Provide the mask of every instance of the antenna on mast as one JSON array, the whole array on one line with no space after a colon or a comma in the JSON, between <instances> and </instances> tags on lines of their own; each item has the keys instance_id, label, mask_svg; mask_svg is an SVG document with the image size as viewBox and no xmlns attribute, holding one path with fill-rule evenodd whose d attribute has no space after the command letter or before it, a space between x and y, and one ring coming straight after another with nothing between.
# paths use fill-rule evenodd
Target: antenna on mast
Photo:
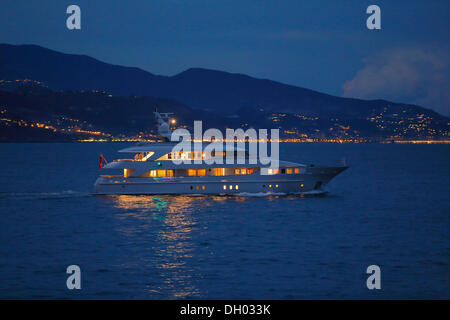
<instances>
[{"instance_id":1,"label":"antenna on mast","mask_svg":"<svg viewBox=\"0 0 450 320\"><path fill-rule=\"evenodd\" d=\"M172 131L171 131L167 121L170 118L168 117L174 113L161 113L157 111L157 106L155 106L155 111L153 112L156 120L157 127L158 133L161 137L167 141L170 141Z\"/></svg>"}]
</instances>

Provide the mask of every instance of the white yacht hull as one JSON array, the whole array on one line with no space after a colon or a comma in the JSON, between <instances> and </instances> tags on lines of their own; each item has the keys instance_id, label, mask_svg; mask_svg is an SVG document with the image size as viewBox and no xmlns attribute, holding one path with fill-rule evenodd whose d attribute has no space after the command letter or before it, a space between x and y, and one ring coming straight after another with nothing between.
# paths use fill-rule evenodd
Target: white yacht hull
<instances>
[{"instance_id":1,"label":"white yacht hull","mask_svg":"<svg viewBox=\"0 0 450 320\"><path fill-rule=\"evenodd\" d=\"M285 194L300 193L305 193L313 191L318 191L334 177L348 167L343 166L337 167L309 167L304 174L262 175L258 172L250 175L231 176L177 177L163 179L157 178L145 178L99 177L95 183L94 188L94 194L101 195L112 195L123 194L130 195L147 194L151 195L164 194L228 194L251 193L281 193Z\"/></svg>"}]
</instances>

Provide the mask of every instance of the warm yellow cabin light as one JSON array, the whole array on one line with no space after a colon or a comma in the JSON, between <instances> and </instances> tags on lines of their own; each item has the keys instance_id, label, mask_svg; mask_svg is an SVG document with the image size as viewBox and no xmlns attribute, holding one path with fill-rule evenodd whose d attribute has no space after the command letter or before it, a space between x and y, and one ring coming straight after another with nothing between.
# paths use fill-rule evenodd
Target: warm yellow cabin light
<instances>
[{"instance_id":1,"label":"warm yellow cabin light","mask_svg":"<svg viewBox=\"0 0 450 320\"><path fill-rule=\"evenodd\" d=\"M238 184L237 186L236 184L235 189L238 190L239 188Z\"/></svg>"},{"instance_id":2,"label":"warm yellow cabin light","mask_svg":"<svg viewBox=\"0 0 450 320\"><path fill-rule=\"evenodd\" d=\"M223 189L226 190L226 185L225 186L224 184Z\"/></svg>"},{"instance_id":3,"label":"warm yellow cabin light","mask_svg":"<svg viewBox=\"0 0 450 320\"><path fill-rule=\"evenodd\" d=\"M241 174L245 175L246 173L247 175L247 171L244 167L242 170L241 168Z\"/></svg>"},{"instance_id":4,"label":"warm yellow cabin light","mask_svg":"<svg viewBox=\"0 0 450 320\"><path fill-rule=\"evenodd\" d=\"M293 173L293 169L291 168L287 168L286 171L287 174L292 174Z\"/></svg>"},{"instance_id":5,"label":"warm yellow cabin light","mask_svg":"<svg viewBox=\"0 0 450 320\"><path fill-rule=\"evenodd\" d=\"M272 169L268 169L268 173L269 175L273 174L273 170Z\"/></svg>"},{"instance_id":6,"label":"warm yellow cabin light","mask_svg":"<svg viewBox=\"0 0 450 320\"><path fill-rule=\"evenodd\" d=\"M278 188L278 185L275 185L276 188Z\"/></svg>"},{"instance_id":7,"label":"warm yellow cabin light","mask_svg":"<svg viewBox=\"0 0 450 320\"><path fill-rule=\"evenodd\" d=\"M233 188L232 184L231 186L230 184L229 189L232 190Z\"/></svg>"},{"instance_id":8,"label":"warm yellow cabin light","mask_svg":"<svg viewBox=\"0 0 450 320\"><path fill-rule=\"evenodd\" d=\"M150 176L152 177L156 177L156 170L150 170Z\"/></svg>"},{"instance_id":9,"label":"warm yellow cabin light","mask_svg":"<svg viewBox=\"0 0 450 320\"><path fill-rule=\"evenodd\" d=\"M272 188L272 185L269 185L269 188Z\"/></svg>"},{"instance_id":10,"label":"warm yellow cabin light","mask_svg":"<svg viewBox=\"0 0 450 320\"><path fill-rule=\"evenodd\" d=\"M225 174L225 168L215 168L215 175L218 176L224 176Z\"/></svg>"},{"instance_id":11,"label":"warm yellow cabin light","mask_svg":"<svg viewBox=\"0 0 450 320\"><path fill-rule=\"evenodd\" d=\"M199 186L196 186L196 190L199 190Z\"/></svg>"},{"instance_id":12,"label":"warm yellow cabin light","mask_svg":"<svg viewBox=\"0 0 450 320\"><path fill-rule=\"evenodd\" d=\"M194 169L188 169L188 176L196 176L196 170Z\"/></svg>"},{"instance_id":13,"label":"warm yellow cabin light","mask_svg":"<svg viewBox=\"0 0 450 320\"><path fill-rule=\"evenodd\" d=\"M295 174L299 174L299 168L295 168L295 172L294 170Z\"/></svg>"},{"instance_id":14,"label":"warm yellow cabin light","mask_svg":"<svg viewBox=\"0 0 450 320\"><path fill-rule=\"evenodd\" d=\"M157 170L157 176L160 177L165 177L166 175L166 170Z\"/></svg>"},{"instance_id":15,"label":"warm yellow cabin light","mask_svg":"<svg viewBox=\"0 0 450 320\"><path fill-rule=\"evenodd\" d=\"M205 176L206 174L206 169L198 169L197 171L197 175L200 176Z\"/></svg>"},{"instance_id":16,"label":"warm yellow cabin light","mask_svg":"<svg viewBox=\"0 0 450 320\"><path fill-rule=\"evenodd\" d=\"M202 186L202 190L205 190L205 186Z\"/></svg>"},{"instance_id":17,"label":"warm yellow cabin light","mask_svg":"<svg viewBox=\"0 0 450 320\"><path fill-rule=\"evenodd\" d=\"M305 187L304 186L304 184L301 184L301 188Z\"/></svg>"},{"instance_id":18,"label":"warm yellow cabin light","mask_svg":"<svg viewBox=\"0 0 450 320\"><path fill-rule=\"evenodd\" d=\"M171 119L171 123L174 124L176 124L176 119Z\"/></svg>"},{"instance_id":19,"label":"warm yellow cabin light","mask_svg":"<svg viewBox=\"0 0 450 320\"><path fill-rule=\"evenodd\" d=\"M235 175L239 175L240 174L240 170L239 169L235 169L234 171Z\"/></svg>"},{"instance_id":20,"label":"warm yellow cabin light","mask_svg":"<svg viewBox=\"0 0 450 320\"><path fill-rule=\"evenodd\" d=\"M166 176L169 177L173 177L174 175L174 170L166 170Z\"/></svg>"}]
</instances>

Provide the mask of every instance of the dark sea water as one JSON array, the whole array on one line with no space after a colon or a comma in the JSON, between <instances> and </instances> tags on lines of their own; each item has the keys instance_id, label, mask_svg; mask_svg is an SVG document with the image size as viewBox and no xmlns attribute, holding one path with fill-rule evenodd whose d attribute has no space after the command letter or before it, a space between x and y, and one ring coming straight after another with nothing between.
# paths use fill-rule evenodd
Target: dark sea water
<instances>
[{"instance_id":1,"label":"dark sea water","mask_svg":"<svg viewBox=\"0 0 450 320\"><path fill-rule=\"evenodd\" d=\"M282 159L304 163L332 164L344 156L351 167L328 185L328 195L317 197L282 196L261 197L185 196L93 196L89 193L98 174L98 156L101 151L109 161L120 156L115 151L130 144L83 144L79 143L11 144L0 144L0 298L172 299L185 298L230 299L282 299L329 298L333 299L450 298L450 235L449 231L450 199L450 145L316 144L285 144L281 146ZM66 267L73 264L81 267L81 290L68 290L66 286ZM366 267L374 264L381 267L381 290L368 290L366 286Z\"/></svg>"}]
</instances>

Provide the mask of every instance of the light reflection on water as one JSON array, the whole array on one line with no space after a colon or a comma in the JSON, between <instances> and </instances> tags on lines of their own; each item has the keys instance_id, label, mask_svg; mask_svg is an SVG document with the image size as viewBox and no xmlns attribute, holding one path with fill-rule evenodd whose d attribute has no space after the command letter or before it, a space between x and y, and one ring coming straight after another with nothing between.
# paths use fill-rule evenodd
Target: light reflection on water
<instances>
[{"instance_id":1,"label":"light reflection on water","mask_svg":"<svg viewBox=\"0 0 450 320\"><path fill-rule=\"evenodd\" d=\"M131 240L140 241L144 239L148 241L147 248L152 251L150 259L142 262L157 268L161 282L156 286L147 286L146 290L151 293L158 293L167 295L168 291L174 298L193 297L203 295L195 284L195 271L189 265L189 259L195 259L194 253L196 245L192 240L192 233L196 230L198 223L195 213L197 208L210 206L215 202L225 201L227 197L181 196L142 196L120 195L118 196L109 196L115 208L120 209L116 216L120 222L117 227L118 232Z\"/></svg>"}]
</instances>

